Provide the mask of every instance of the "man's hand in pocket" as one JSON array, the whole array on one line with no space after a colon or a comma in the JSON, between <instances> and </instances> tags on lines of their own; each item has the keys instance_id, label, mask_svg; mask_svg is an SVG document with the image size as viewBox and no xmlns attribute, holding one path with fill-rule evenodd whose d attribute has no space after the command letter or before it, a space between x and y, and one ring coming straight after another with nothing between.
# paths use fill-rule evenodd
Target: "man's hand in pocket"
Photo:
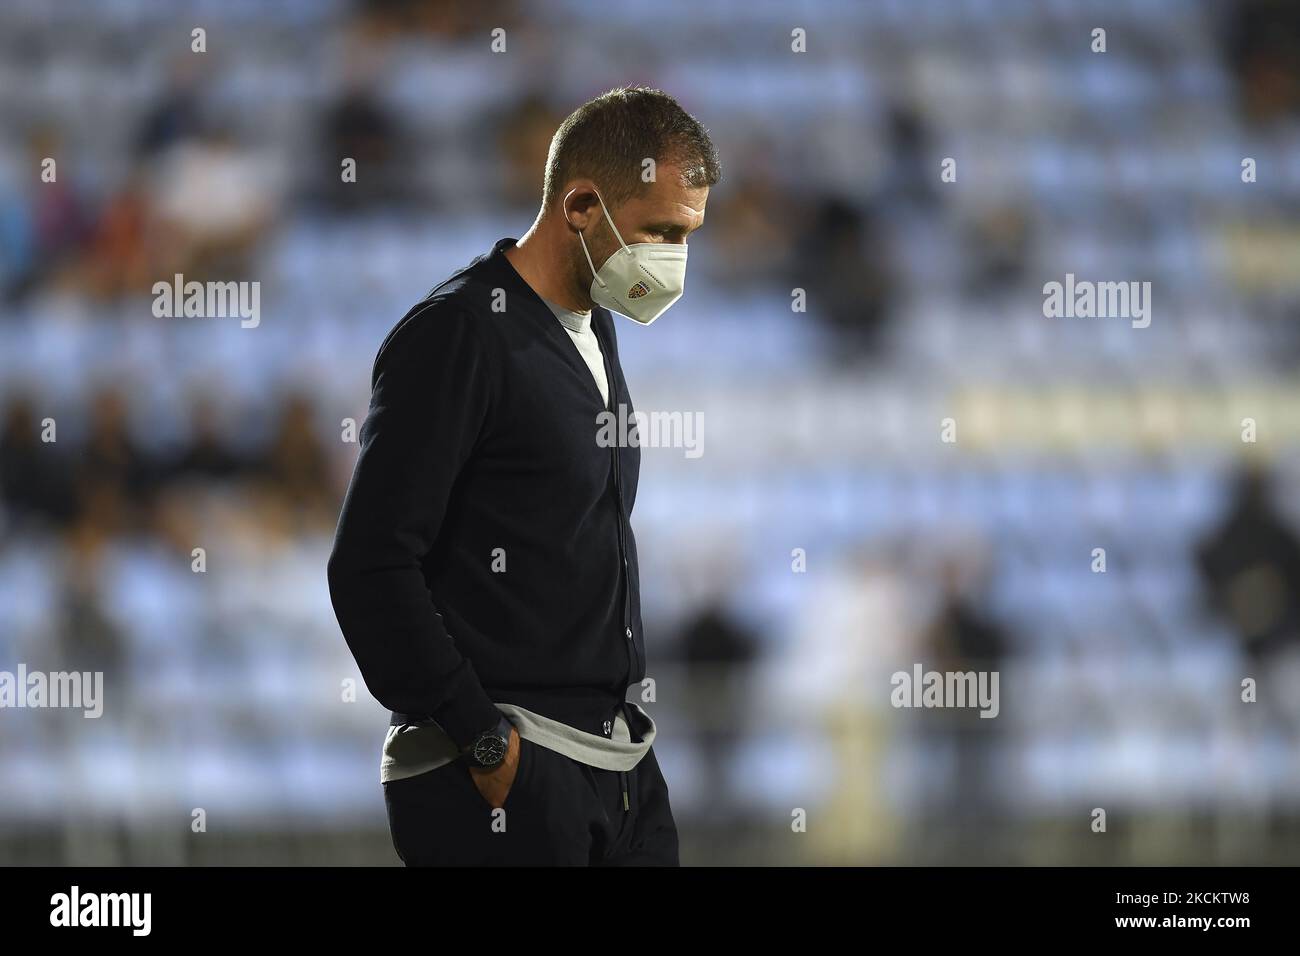
<instances>
[{"instance_id":1,"label":"man's hand in pocket","mask_svg":"<svg viewBox=\"0 0 1300 956\"><path fill-rule=\"evenodd\" d=\"M485 800L495 809L503 805L514 782L518 766L521 741L517 731L512 727L506 756L498 766L490 770L474 767L469 768L473 782Z\"/></svg>"}]
</instances>

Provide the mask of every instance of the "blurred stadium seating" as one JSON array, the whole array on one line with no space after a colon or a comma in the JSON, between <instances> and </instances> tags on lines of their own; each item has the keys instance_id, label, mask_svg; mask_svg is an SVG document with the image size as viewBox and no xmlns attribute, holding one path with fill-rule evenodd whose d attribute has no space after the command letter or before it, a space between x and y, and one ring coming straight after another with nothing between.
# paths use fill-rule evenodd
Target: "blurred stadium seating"
<instances>
[{"instance_id":1,"label":"blurred stadium seating","mask_svg":"<svg viewBox=\"0 0 1300 956\"><path fill-rule=\"evenodd\" d=\"M532 222L548 137L571 108L611 86L643 82L673 93L716 137L725 171L693 246L687 296L650 330L619 322L621 358L638 408L703 412L704 455L647 448L636 512L660 754L689 863L1295 863L1300 827L1300 577L1294 562L1300 465L1300 12L1287 2L937 0L605 3L199 2L9 0L0 18L0 668L103 669L111 695L103 719L33 710L0 712L0 863L393 863L377 774L386 713L366 694L329 608L324 565L355 450L344 421L364 418L372 357L392 323L451 270ZM994 660L1002 675L1000 719L971 722L889 707L889 674L937 660ZM1152 282L1154 321L1044 318L1042 285L1066 275ZM261 283L262 321L153 317L150 287L174 275ZM1242 678L1259 680L1260 703L1240 703ZM1109 833L1090 832L1092 808L1108 808ZM357 183L339 182L342 157L358 159ZM57 157L57 183L39 181L42 158ZM808 834L790 832L793 808L809 811ZM792 28L807 29L808 53L790 52ZM957 182L939 181L943 158L957 158ZM207 53L189 51L194 27L206 29ZM1107 53L1089 50L1096 26L1107 29ZM1257 161L1258 182L1242 183L1242 158ZM38 440L44 418L57 422L57 443ZM1244 417L1257 420L1258 441L1240 441ZM506 30L507 52L489 49L495 27ZM207 832L191 833L193 809L206 811ZM1271 494L1239 476L1268 475ZM949 416L959 440L939 441Z\"/></svg>"}]
</instances>

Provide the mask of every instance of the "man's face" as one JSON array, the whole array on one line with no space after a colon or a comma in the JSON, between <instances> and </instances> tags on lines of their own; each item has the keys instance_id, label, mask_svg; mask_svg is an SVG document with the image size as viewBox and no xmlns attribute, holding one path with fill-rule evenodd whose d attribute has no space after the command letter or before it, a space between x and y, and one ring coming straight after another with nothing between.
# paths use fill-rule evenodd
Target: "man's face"
<instances>
[{"instance_id":1,"label":"man's face","mask_svg":"<svg viewBox=\"0 0 1300 956\"><path fill-rule=\"evenodd\" d=\"M644 191L608 208L625 243L655 243L686 244L688 237L703 224L709 187L690 187L682 185L680 168L666 164L658 167L656 179ZM597 271L620 246L598 203L593 198L580 215L570 217L571 224L582 230L593 263ZM580 268L576 271L584 295L592 283L591 271L580 249L575 249ZM593 188L600 190L600 183L595 183Z\"/></svg>"}]
</instances>

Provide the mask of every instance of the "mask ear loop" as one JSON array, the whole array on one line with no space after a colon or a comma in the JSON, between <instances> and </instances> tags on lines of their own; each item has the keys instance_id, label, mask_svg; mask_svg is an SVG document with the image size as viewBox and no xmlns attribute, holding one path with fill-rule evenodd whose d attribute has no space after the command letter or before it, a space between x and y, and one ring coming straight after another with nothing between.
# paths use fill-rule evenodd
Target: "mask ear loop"
<instances>
[{"instance_id":1,"label":"mask ear loop","mask_svg":"<svg viewBox=\"0 0 1300 956\"><path fill-rule=\"evenodd\" d=\"M606 218L622 249L630 254L630 250L622 238L615 225L613 220L598 191L593 190L596 194ZM603 290L608 288L607 284L600 278L587 249L581 229L579 233L580 243L595 280Z\"/></svg>"},{"instance_id":2,"label":"mask ear loop","mask_svg":"<svg viewBox=\"0 0 1300 956\"><path fill-rule=\"evenodd\" d=\"M612 217L604 203L598 191L595 191L605 216L611 228L619 242L622 250L631 254L630 250L622 238L614 223Z\"/></svg>"}]
</instances>

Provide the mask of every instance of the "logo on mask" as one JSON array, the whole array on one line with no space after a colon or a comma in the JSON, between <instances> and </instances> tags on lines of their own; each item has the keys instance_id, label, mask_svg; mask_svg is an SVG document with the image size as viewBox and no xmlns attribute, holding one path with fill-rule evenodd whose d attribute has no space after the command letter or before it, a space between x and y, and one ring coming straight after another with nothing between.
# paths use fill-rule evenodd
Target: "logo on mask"
<instances>
[{"instance_id":1,"label":"logo on mask","mask_svg":"<svg viewBox=\"0 0 1300 956\"><path fill-rule=\"evenodd\" d=\"M627 294L628 299L637 299L649 294L650 290L647 284L643 281L638 281L635 285L630 288Z\"/></svg>"}]
</instances>

